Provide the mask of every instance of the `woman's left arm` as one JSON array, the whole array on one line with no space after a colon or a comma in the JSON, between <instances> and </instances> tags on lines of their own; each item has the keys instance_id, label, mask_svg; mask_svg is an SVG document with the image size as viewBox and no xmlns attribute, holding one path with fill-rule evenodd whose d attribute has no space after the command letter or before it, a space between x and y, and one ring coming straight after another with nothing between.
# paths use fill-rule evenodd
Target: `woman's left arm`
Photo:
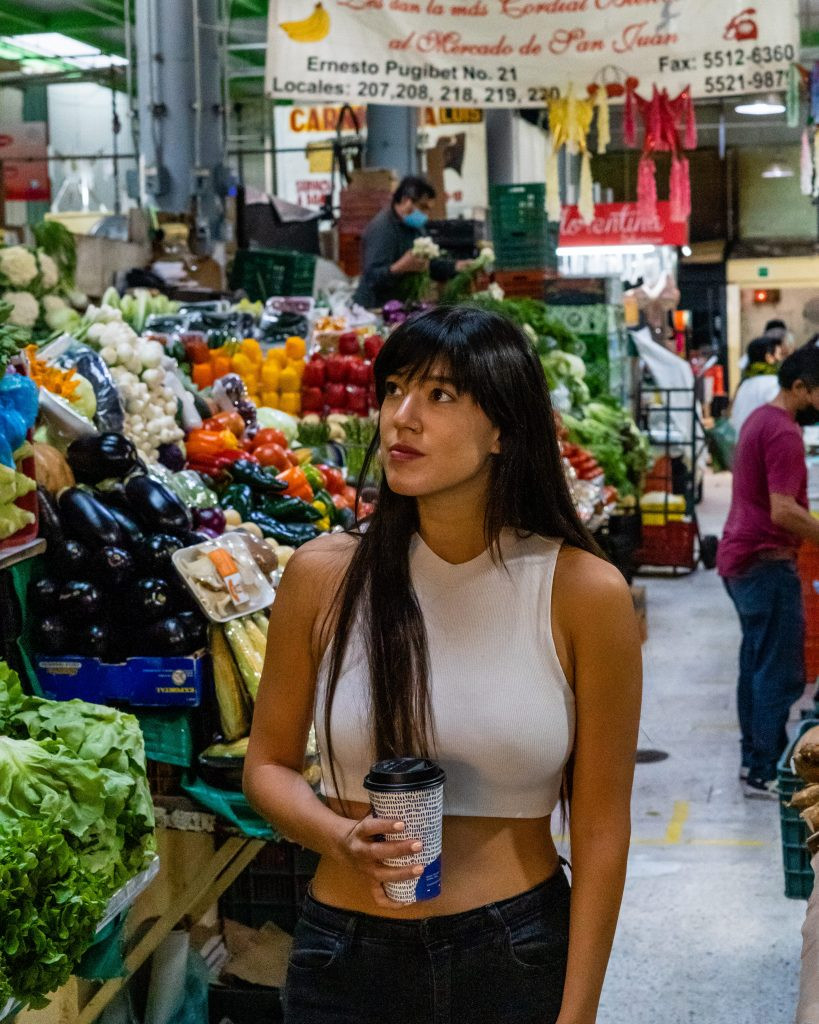
<instances>
[{"instance_id":1,"label":"woman's left arm","mask_svg":"<svg viewBox=\"0 0 819 1024\"><path fill-rule=\"evenodd\" d=\"M576 727L570 825L572 876L570 935L567 973L561 1010L557 1024L594 1024L617 922L624 885L631 832L630 807L641 703L642 665L639 632L630 591L619 570L589 554L574 549L560 558L555 588L559 601L560 632L567 642L576 699Z\"/></svg>"}]
</instances>

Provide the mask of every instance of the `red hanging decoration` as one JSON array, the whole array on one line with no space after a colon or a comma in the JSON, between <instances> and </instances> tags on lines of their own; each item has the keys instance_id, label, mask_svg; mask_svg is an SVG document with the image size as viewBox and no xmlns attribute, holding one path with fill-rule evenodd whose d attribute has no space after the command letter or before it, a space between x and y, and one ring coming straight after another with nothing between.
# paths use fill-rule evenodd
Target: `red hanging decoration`
<instances>
[{"instance_id":1,"label":"red hanging decoration","mask_svg":"<svg viewBox=\"0 0 819 1024\"><path fill-rule=\"evenodd\" d=\"M690 150L696 149L698 140L697 137L697 129L694 105L692 96L689 89L685 91L685 99L686 123L683 145L685 149Z\"/></svg>"},{"instance_id":2,"label":"red hanging decoration","mask_svg":"<svg viewBox=\"0 0 819 1024\"><path fill-rule=\"evenodd\" d=\"M643 156L639 162L638 175L638 213L641 218L654 219L657 215L656 165L649 156Z\"/></svg>"},{"instance_id":3,"label":"red hanging decoration","mask_svg":"<svg viewBox=\"0 0 819 1024\"><path fill-rule=\"evenodd\" d=\"M636 145L636 102L635 87L630 81L626 87L626 92L623 127L624 131L624 140L626 145L632 147Z\"/></svg>"},{"instance_id":4,"label":"red hanging decoration","mask_svg":"<svg viewBox=\"0 0 819 1024\"><path fill-rule=\"evenodd\" d=\"M635 109L639 114L644 127L644 135L638 179L638 201L641 213L652 209L656 215L656 176L653 155L658 152L669 152L673 155L669 188L672 221L678 222L686 220L690 213L690 175L688 162L682 155L683 149L693 149L697 143L695 112L690 89L684 90L673 100L666 89L659 90L655 84L650 100L643 98L632 87L628 90L624 123L624 135L628 146L636 143L636 132L633 122ZM684 136L681 143L680 132L684 125Z\"/></svg>"},{"instance_id":5,"label":"red hanging decoration","mask_svg":"<svg viewBox=\"0 0 819 1024\"><path fill-rule=\"evenodd\" d=\"M675 157L672 160L670 179L669 193L671 212L671 220L675 222L684 222L690 216L691 208L690 174L688 160L684 157L679 158Z\"/></svg>"}]
</instances>

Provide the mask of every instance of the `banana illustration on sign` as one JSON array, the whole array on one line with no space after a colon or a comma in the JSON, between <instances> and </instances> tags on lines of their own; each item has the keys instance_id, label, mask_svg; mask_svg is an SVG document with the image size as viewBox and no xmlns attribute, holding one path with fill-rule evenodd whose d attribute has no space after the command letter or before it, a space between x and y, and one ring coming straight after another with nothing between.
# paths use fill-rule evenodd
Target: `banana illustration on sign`
<instances>
[{"instance_id":1,"label":"banana illustration on sign","mask_svg":"<svg viewBox=\"0 0 819 1024\"><path fill-rule=\"evenodd\" d=\"M330 17L321 2L317 2L310 16L302 20L280 23L280 28L284 30L293 41L301 43L313 43L318 42L326 38L330 31L331 26Z\"/></svg>"}]
</instances>

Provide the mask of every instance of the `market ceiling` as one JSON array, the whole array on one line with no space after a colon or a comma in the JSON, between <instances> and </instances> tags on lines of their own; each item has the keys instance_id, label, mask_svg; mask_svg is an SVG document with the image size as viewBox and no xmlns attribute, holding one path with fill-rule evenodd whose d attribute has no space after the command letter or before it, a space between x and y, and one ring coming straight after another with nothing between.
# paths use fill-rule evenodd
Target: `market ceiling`
<instances>
[{"instance_id":1,"label":"market ceiling","mask_svg":"<svg viewBox=\"0 0 819 1024\"><path fill-rule=\"evenodd\" d=\"M28 65L30 70L74 77L100 77L100 73L86 70L81 74L67 62L58 58L48 61L36 60L36 55L26 51L23 43L8 44L8 38L43 33L58 33L97 49L105 54L123 58L125 54L124 11L130 5L132 19L136 0L127 5L122 0L28 0L0 0L0 85ZM264 49L268 0L223 0L230 22L230 78L237 86L241 85L244 73L256 79L264 63Z\"/></svg>"}]
</instances>

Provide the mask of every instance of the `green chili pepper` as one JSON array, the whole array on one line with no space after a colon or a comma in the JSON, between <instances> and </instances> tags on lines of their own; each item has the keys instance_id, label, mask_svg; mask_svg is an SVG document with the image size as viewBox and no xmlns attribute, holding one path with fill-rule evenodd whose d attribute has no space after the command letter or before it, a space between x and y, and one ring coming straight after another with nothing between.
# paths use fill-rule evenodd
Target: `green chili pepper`
<instances>
[{"instance_id":1,"label":"green chili pepper","mask_svg":"<svg viewBox=\"0 0 819 1024\"><path fill-rule=\"evenodd\" d=\"M264 536L271 537L281 544L295 548L315 538L319 533L311 523L283 523L258 511L250 513L248 521L256 524L261 529Z\"/></svg>"},{"instance_id":2,"label":"green chili pepper","mask_svg":"<svg viewBox=\"0 0 819 1024\"><path fill-rule=\"evenodd\" d=\"M322 514L310 504L298 498L269 496L260 503L259 510L265 514L282 522L313 522L322 518Z\"/></svg>"},{"instance_id":3,"label":"green chili pepper","mask_svg":"<svg viewBox=\"0 0 819 1024\"><path fill-rule=\"evenodd\" d=\"M258 492L271 493L280 493L287 489L287 484L279 479L274 475L266 472L264 468L255 463L242 459L233 463L228 470L234 483L246 484Z\"/></svg>"},{"instance_id":4,"label":"green chili pepper","mask_svg":"<svg viewBox=\"0 0 819 1024\"><path fill-rule=\"evenodd\" d=\"M235 482L224 489L220 497L220 503L223 508L231 508L238 512L244 522L248 516L253 509L256 498L253 491L249 485Z\"/></svg>"}]
</instances>

